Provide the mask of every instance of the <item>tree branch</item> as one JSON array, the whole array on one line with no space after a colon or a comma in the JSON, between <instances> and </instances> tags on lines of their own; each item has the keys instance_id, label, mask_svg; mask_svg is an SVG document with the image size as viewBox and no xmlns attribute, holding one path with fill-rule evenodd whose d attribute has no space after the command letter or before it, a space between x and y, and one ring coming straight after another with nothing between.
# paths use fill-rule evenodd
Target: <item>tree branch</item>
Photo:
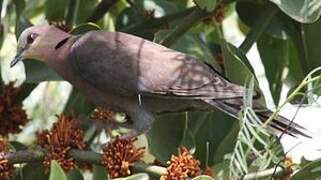
<instances>
[{"instance_id":1,"label":"tree branch","mask_svg":"<svg viewBox=\"0 0 321 180\"><path fill-rule=\"evenodd\" d=\"M156 18L152 18L145 21L133 24L128 26L124 28L119 30L119 31L131 33L141 29L148 29L159 28L167 24L172 21L185 16L193 12L196 8L197 7L193 7L171 14L162 17Z\"/></svg>"},{"instance_id":2,"label":"tree branch","mask_svg":"<svg viewBox=\"0 0 321 180\"><path fill-rule=\"evenodd\" d=\"M17 164L43 161L46 154L46 151L43 149L30 149L14 152L9 152L4 156L10 164ZM102 165L101 160L102 162L102 154L87 150L81 150L73 149L68 152L75 160L79 162L83 162L98 165ZM166 173L166 168L164 167L154 165L150 165L140 162L134 163L133 172L144 172L156 177L158 177ZM282 167L278 166L279 167L269 169L262 171L248 174L243 177L243 180L249 180L261 178L268 177L272 175L276 176L280 176L287 173L286 169Z\"/></svg>"},{"instance_id":3,"label":"tree branch","mask_svg":"<svg viewBox=\"0 0 321 180\"><path fill-rule=\"evenodd\" d=\"M177 39L191 28L192 25L205 17L209 15L209 14L202 10L198 8L196 8L190 15L183 19L181 23L174 28L174 30L163 39L160 44L169 47L176 42Z\"/></svg>"},{"instance_id":4,"label":"tree branch","mask_svg":"<svg viewBox=\"0 0 321 180\"><path fill-rule=\"evenodd\" d=\"M5 159L7 159L10 164L17 164L43 161L46 154L46 151L43 149L27 149L29 150L25 150L13 152L9 152L5 155ZM69 151L70 156L74 158L77 162L83 162L91 164L100 165L102 165L102 154L87 150L81 150L73 149ZM145 164L141 162L136 162L138 163L135 163L133 168L134 172L145 172L150 174L154 176L160 176L166 172L166 168L160 166L150 165Z\"/></svg>"},{"instance_id":5,"label":"tree branch","mask_svg":"<svg viewBox=\"0 0 321 180\"><path fill-rule=\"evenodd\" d=\"M102 18L108 11L117 1L118 0L102 0L96 7L90 16L88 17L87 22L96 22Z\"/></svg>"}]
</instances>

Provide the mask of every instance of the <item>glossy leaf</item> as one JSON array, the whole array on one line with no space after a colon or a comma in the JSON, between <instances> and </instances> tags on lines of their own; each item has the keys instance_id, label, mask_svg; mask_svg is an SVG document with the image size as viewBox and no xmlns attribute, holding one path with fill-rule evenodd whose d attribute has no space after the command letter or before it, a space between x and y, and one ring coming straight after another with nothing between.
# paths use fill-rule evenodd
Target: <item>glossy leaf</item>
<instances>
[{"instance_id":1,"label":"glossy leaf","mask_svg":"<svg viewBox=\"0 0 321 180\"><path fill-rule=\"evenodd\" d=\"M189 112L189 126L194 137L196 145L196 149L195 156L201 161L202 165L208 164L210 166L223 160L224 154L229 152L233 149L233 145L235 141L235 139L228 141L223 141L230 133L233 127L233 125L236 121L231 117L217 110L213 107L213 112L203 112L201 111ZM219 149L222 142L227 146L223 148Z\"/></svg>"},{"instance_id":2,"label":"glossy leaf","mask_svg":"<svg viewBox=\"0 0 321 180\"><path fill-rule=\"evenodd\" d=\"M42 162L36 162L34 163L29 163L22 167L24 168L20 169L19 169L17 174L15 178L13 179L18 180L48 180L48 176L45 172L45 169Z\"/></svg>"},{"instance_id":3,"label":"glossy leaf","mask_svg":"<svg viewBox=\"0 0 321 180\"><path fill-rule=\"evenodd\" d=\"M76 17L76 24L80 24L85 22L94 9L98 1L99 0L80 0L78 9L78 13Z\"/></svg>"},{"instance_id":4,"label":"glossy leaf","mask_svg":"<svg viewBox=\"0 0 321 180\"><path fill-rule=\"evenodd\" d=\"M157 117L154 123L152 128L147 134L149 145L150 150L153 155L160 161L164 163L166 163L169 158L170 158L172 154L177 154L177 151L180 146L181 143L183 138L185 127L185 117L186 119L185 113L172 113L163 115Z\"/></svg>"},{"instance_id":5,"label":"glossy leaf","mask_svg":"<svg viewBox=\"0 0 321 180\"><path fill-rule=\"evenodd\" d=\"M84 178L82 174L79 169L75 169L71 170L71 171L67 173L67 179L70 180L84 180Z\"/></svg>"},{"instance_id":6,"label":"glossy leaf","mask_svg":"<svg viewBox=\"0 0 321 180\"><path fill-rule=\"evenodd\" d=\"M321 37L320 31L321 27L321 19L316 22L312 24L301 25L301 36L300 41L302 49L299 52L303 53L303 55L305 58L304 60L308 67L308 71L310 71L315 68L321 66L321 60L320 62L321 53L320 49L319 48L317 48L321 46L321 42L319 40Z\"/></svg>"},{"instance_id":7,"label":"glossy leaf","mask_svg":"<svg viewBox=\"0 0 321 180\"><path fill-rule=\"evenodd\" d=\"M276 39L266 35L264 35L258 40L257 45L257 47L260 53L260 57L261 57L263 65L264 65L266 75L269 82L270 91L271 91L273 98L275 104L278 105L283 84L285 80L286 76L286 68L288 65L290 56L289 53L289 41L285 40Z\"/></svg>"},{"instance_id":8,"label":"glossy leaf","mask_svg":"<svg viewBox=\"0 0 321 180\"><path fill-rule=\"evenodd\" d=\"M60 166L57 161L53 160L52 162L51 160L50 171L49 180L67 180L67 178L63 170Z\"/></svg>"},{"instance_id":9,"label":"glossy leaf","mask_svg":"<svg viewBox=\"0 0 321 180\"><path fill-rule=\"evenodd\" d=\"M267 8L268 4L268 3L261 2L257 1L237 1L236 6L237 7L235 7L239 17L243 23L249 27L252 27L257 20L261 13ZM283 39L287 39L288 37L286 30L285 23L284 25L283 20L292 20L280 11L272 18L272 19L270 23L264 31L266 33L267 33L275 38Z\"/></svg>"},{"instance_id":10,"label":"glossy leaf","mask_svg":"<svg viewBox=\"0 0 321 180\"><path fill-rule=\"evenodd\" d=\"M233 82L237 83L241 85L245 84L251 77L255 77L253 73L253 71L250 65L246 66L246 64L249 64L247 59L245 55L240 55L243 54L239 49L232 45L222 40L222 45L221 43L224 60L225 72L228 79L229 79ZM238 71L234 70L238 69Z\"/></svg>"},{"instance_id":11,"label":"glossy leaf","mask_svg":"<svg viewBox=\"0 0 321 180\"><path fill-rule=\"evenodd\" d=\"M281 10L294 19L299 22L304 23L308 23L315 22L320 17L321 13L321 4L319 0L269 0L272 2L276 4Z\"/></svg>"},{"instance_id":12,"label":"glossy leaf","mask_svg":"<svg viewBox=\"0 0 321 180\"><path fill-rule=\"evenodd\" d=\"M50 22L63 22L64 18L65 20L65 15L68 3L68 1L64 0L47 0L46 3L46 19Z\"/></svg>"}]
</instances>

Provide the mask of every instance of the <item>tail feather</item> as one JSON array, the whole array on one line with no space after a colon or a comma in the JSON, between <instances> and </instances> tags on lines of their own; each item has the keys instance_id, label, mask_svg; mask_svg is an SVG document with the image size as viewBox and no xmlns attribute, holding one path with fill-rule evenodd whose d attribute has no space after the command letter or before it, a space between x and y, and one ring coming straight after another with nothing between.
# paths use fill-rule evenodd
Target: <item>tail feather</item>
<instances>
[{"instance_id":1,"label":"tail feather","mask_svg":"<svg viewBox=\"0 0 321 180\"><path fill-rule=\"evenodd\" d=\"M309 138L311 138L311 136L310 136L303 132L303 131L307 131L305 128L294 122L289 120L286 118L282 116L279 115L276 117L270 122L269 126L273 133L277 135L281 133L284 133L294 137L296 137L299 135ZM211 100L203 100L207 103L211 105L233 117L238 118L238 115L241 110L243 106L243 99L239 98L235 99L231 99ZM253 109L260 120L264 123L273 113L272 111L266 109L262 110L263 108L255 103L253 103Z\"/></svg>"}]
</instances>

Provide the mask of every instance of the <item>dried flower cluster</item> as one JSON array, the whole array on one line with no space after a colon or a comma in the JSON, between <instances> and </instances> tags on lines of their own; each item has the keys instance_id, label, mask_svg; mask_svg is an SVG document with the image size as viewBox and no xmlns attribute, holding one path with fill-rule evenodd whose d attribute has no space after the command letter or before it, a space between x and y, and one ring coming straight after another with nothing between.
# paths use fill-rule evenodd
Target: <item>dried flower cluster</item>
<instances>
[{"instance_id":1,"label":"dried flower cluster","mask_svg":"<svg viewBox=\"0 0 321 180\"><path fill-rule=\"evenodd\" d=\"M145 149L144 147L138 148L135 147L133 143L137 140L137 138L127 139L121 139L117 137L116 138L113 142L112 142L106 145L103 149L103 155L102 162L103 164L106 168L111 178L114 178L127 176L131 174L131 169L135 162L139 160L143 157Z\"/></svg>"},{"instance_id":2,"label":"dried flower cluster","mask_svg":"<svg viewBox=\"0 0 321 180\"><path fill-rule=\"evenodd\" d=\"M21 132L22 128L21 127L27 123L28 119L26 113L22 108L21 102L16 102L16 97L18 96L19 92L19 88L14 88L12 83L9 84L3 87L2 92L0 96L0 135L5 136L6 136L10 133L17 133Z\"/></svg>"},{"instance_id":3,"label":"dried flower cluster","mask_svg":"<svg viewBox=\"0 0 321 180\"><path fill-rule=\"evenodd\" d=\"M38 144L42 147L47 149L48 151L44 161L44 164L48 172L50 165L52 159L58 161L62 168L66 171L71 170L76 167L76 160L70 157L68 153L70 149L81 149L79 150L85 149L86 145L83 138L84 134L82 130L78 126L77 122L73 116L66 116L62 115L58 117L58 122L54 124L53 129L52 127L51 131L46 130L42 132L37 135Z\"/></svg>"},{"instance_id":4,"label":"dried flower cluster","mask_svg":"<svg viewBox=\"0 0 321 180\"><path fill-rule=\"evenodd\" d=\"M223 4L219 4L219 6L218 4L214 11L214 18L216 22L221 23L223 22L224 18L224 6Z\"/></svg>"},{"instance_id":5,"label":"dried flower cluster","mask_svg":"<svg viewBox=\"0 0 321 180\"><path fill-rule=\"evenodd\" d=\"M12 179L12 177L14 172L13 165L9 164L7 159L5 158L5 154L8 150L7 141L4 139L0 138L0 179L3 180L8 180Z\"/></svg>"},{"instance_id":6,"label":"dried flower cluster","mask_svg":"<svg viewBox=\"0 0 321 180\"><path fill-rule=\"evenodd\" d=\"M285 172L282 176L279 177L280 180L290 180L291 178L291 176L293 173L294 172L293 167L295 164L294 164L291 156L286 156L284 160Z\"/></svg>"},{"instance_id":7,"label":"dried flower cluster","mask_svg":"<svg viewBox=\"0 0 321 180\"><path fill-rule=\"evenodd\" d=\"M202 171L200 167L200 161L199 161L193 157L193 156L185 147L179 149L179 153L178 156L174 156L173 154L169 163L169 167L167 167L167 172L161 178L161 180L181 180L194 177L201 175Z\"/></svg>"},{"instance_id":8,"label":"dried flower cluster","mask_svg":"<svg viewBox=\"0 0 321 180\"><path fill-rule=\"evenodd\" d=\"M104 121L102 120L113 121L114 119L114 115L115 117L116 113L107 109L101 107L97 107L97 109L96 107L90 117L93 119L97 120L101 120Z\"/></svg>"},{"instance_id":9,"label":"dried flower cluster","mask_svg":"<svg viewBox=\"0 0 321 180\"><path fill-rule=\"evenodd\" d=\"M202 175L206 175L214 178L215 177L215 173L214 172L210 167L207 167L203 170Z\"/></svg>"}]
</instances>

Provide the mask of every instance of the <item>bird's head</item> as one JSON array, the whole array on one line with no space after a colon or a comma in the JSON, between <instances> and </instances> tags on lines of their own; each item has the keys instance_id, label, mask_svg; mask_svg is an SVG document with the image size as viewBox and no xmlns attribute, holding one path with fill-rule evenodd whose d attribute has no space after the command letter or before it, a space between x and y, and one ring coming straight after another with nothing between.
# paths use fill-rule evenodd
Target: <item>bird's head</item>
<instances>
[{"instance_id":1,"label":"bird's head","mask_svg":"<svg viewBox=\"0 0 321 180\"><path fill-rule=\"evenodd\" d=\"M44 26L33 26L26 29L22 32L18 40L17 47L17 53L15 57L10 64L11 68L12 67L20 61L24 59L35 59L40 61L44 61L55 49L55 46L58 42L67 37L71 35L62 31L52 26L46 25L42 25Z\"/></svg>"}]
</instances>

